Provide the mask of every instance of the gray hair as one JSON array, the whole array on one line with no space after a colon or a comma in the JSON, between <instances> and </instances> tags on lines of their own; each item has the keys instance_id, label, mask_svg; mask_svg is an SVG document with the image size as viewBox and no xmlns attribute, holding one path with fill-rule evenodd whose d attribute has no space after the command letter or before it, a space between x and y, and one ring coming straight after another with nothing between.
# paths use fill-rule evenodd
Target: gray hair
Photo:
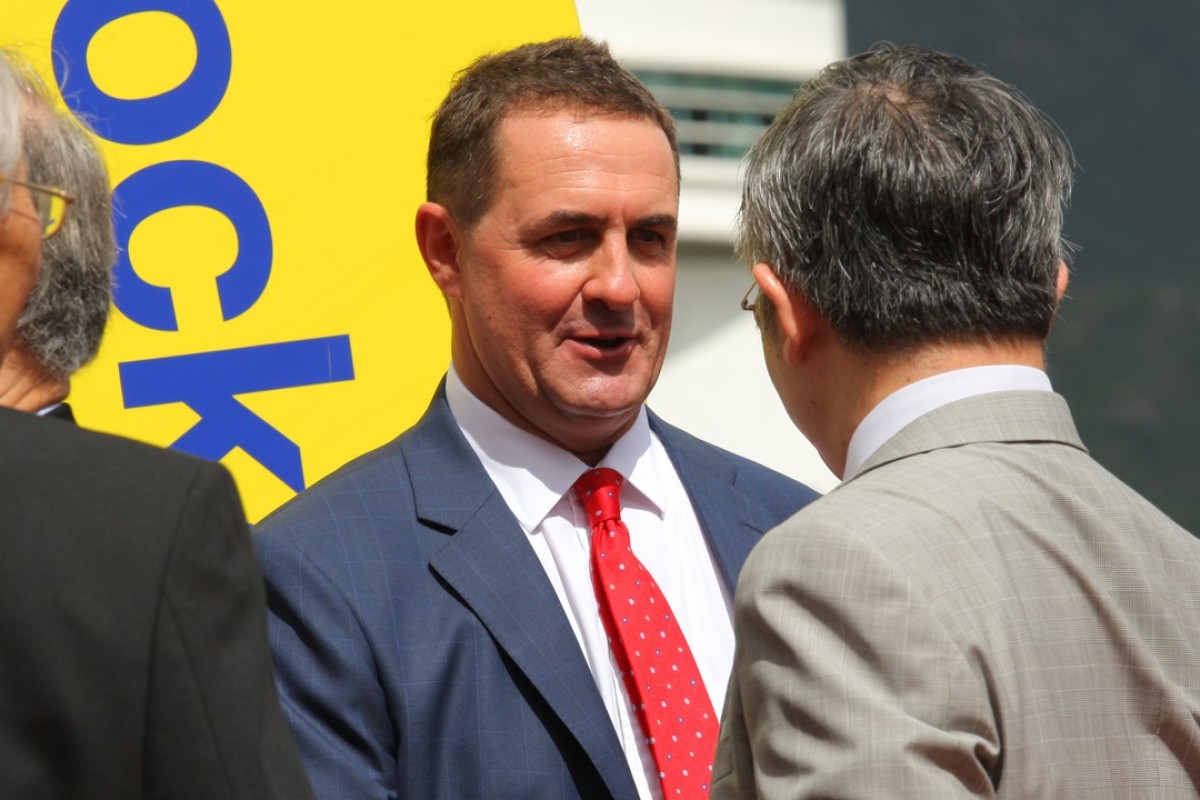
<instances>
[{"instance_id":1,"label":"gray hair","mask_svg":"<svg viewBox=\"0 0 1200 800\"><path fill-rule=\"evenodd\" d=\"M1046 338L1057 306L1056 281L1059 262L1068 260L1070 246L1062 237L1063 215L1071 192L1073 159L1062 133L1016 89L959 58L923 48L878 45L870 51L831 65L798 91L751 151L743 194L736 247L748 263L766 262L788 288L806 298L846 345L886 353L929 342Z\"/></svg>"},{"instance_id":2,"label":"gray hair","mask_svg":"<svg viewBox=\"0 0 1200 800\"><path fill-rule=\"evenodd\" d=\"M24 128L24 154L30 182L65 188L74 199L61 231L43 243L41 272L17 325L16 338L48 371L64 379L95 357L107 320L112 291L112 270L117 254L112 220L109 180L104 160L86 130L69 114L54 110L43 82L35 75L18 74L28 97Z\"/></svg>"}]
</instances>

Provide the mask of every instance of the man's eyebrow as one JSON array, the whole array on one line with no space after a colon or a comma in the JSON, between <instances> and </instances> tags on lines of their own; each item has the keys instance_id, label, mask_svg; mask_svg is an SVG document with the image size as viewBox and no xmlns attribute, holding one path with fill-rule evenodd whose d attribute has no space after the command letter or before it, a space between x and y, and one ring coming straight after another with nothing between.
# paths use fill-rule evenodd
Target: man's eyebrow
<instances>
[{"instance_id":1,"label":"man's eyebrow","mask_svg":"<svg viewBox=\"0 0 1200 800\"><path fill-rule=\"evenodd\" d=\"M604 218L596 215L582 212L564 211L555 211L539 222L539 227L551 227L581 225L596 225L604 222Z\"/></svg>"},{"instance_id":2,"label":"man's eyebrow","mask_svg":"<svg viewBox=\"0 0 1200 800\"><path fill-rule=\"evenodd\" d=\"M553 212L537 223L536 228L551 228L575 226L595 226L602 225L607 221L605 217L589 213L563 210ZM657 214L640 218L630 227L634 229L657 228L675 231L678 224L675 216L668 214Z\"/></svg>"},{"instance_id":3,"label":"man's eyebrow","mask_svg":"<svg viewBox=\"0 0 1200 800\"><path fill-rule=\"evenodd\" d=\"M664 228L674 232L677 228L677 218L672 215L663 214L661 215L652 215L638 219L633 228Z\"/></svg>"}]
</instances>

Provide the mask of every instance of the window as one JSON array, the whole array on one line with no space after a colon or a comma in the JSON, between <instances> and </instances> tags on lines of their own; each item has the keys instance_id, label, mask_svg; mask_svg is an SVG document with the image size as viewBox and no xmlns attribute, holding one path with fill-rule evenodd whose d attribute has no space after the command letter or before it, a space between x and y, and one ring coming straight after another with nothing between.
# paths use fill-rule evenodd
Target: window
<instances>
[{"instance_id":1,"label":"window","mask_svg":"<svg viewBox=\"0 0 1200 800\"><path fill-rule=\"evenodd\" d=\"M676 122L681 155L739 160L773 118L775 114L791 97L798 84L787 81L756 78L647 70L633 70L671 113Z\"/></svg>"}]
</instances>

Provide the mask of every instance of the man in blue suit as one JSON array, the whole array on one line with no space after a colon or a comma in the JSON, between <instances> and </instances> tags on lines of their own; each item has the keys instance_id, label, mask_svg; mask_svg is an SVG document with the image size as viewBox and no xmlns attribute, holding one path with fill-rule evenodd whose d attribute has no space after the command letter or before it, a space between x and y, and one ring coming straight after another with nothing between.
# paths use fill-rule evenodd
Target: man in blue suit
<instances>
[{"instance_id":1,"label":"man in blue suit","mask_svg":"<svg viewBox=\"0 0 1200 800\"><path fill-rule=\"evenodd\" d=\"M571 486L591 467L610 467L625 476L622 511L636 556L653 576L676 617L714 709L720 710L732 655L730 596L742 563L759 536L815 497L811 490L779 474L702 442L662 422L642 405L659 373L669 335L674 285L679 156L671 117L600 43L565 38L485 57L463 72L434 117L428 160L428 201L417 210L416 232L425 264L447 300L452 328L452 366L417 426L307 490L262 523L256 539L268 582L272 642L282 699L318 797L435 799L661 798L660 769L608 643L589 566L591 525Z\"/></svg>"}]
</instances>

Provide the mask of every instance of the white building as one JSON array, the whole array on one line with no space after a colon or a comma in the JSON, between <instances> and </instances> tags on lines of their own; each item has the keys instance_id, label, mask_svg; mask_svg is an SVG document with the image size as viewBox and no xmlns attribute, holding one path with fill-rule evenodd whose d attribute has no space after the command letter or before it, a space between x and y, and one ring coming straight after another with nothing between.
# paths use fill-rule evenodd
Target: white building
<instances>
[{"instance_id":1,"label":"white building","mask_svg":"<svg viewBox=\"0 0 1200 800\"><path fill-rule=\"evenodd\" d=\"M677 289L671 346L659 382L648 403L664 418L710 441L775 468L823 492L838 482L788 418L764 370L758 333L750 314L739 309L739 301L752 281L746 266L735 262L730 243L739 194L738 174L743 153L799 82L845 54L844 12L841 0L575 0L583 32L609 42L614 54L641 77L678 119L682 178Z\"/></svg>"}]
</instances>

